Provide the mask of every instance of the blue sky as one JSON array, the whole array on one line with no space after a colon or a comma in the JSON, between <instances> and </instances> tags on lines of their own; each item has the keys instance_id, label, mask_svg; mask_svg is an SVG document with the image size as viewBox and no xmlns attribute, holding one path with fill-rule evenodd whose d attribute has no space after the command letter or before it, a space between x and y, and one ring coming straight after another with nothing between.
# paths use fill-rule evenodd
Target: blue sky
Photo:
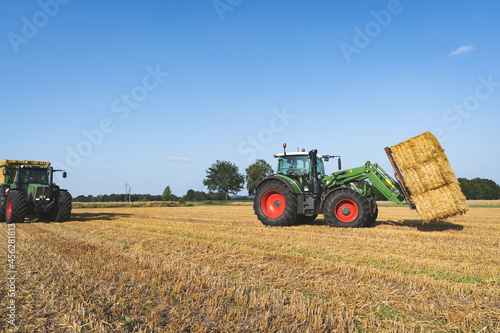
<instances>
[{"instance_id":1,"label":"blue sky","mask_svg":"<svg viewBox=\"0 0 500 333\"><path fill-rule=\"evenodd\" d=\"M168 184L175 195L184 195L189 188L206 191L202 183L207 168L218 159L237 163L241 172L258 157L274 165L273 153L281 152L284 141L291 150L317 148L320 153L341 155L344 168L361 166L367 159L392 172L383 149L430 130L438 137L458 177L492 179L500 184L500 115L500 24L498 20L500 5L497 1L265 1L261 0L153 1L93 1L59 0L21 1L6 0L0 6L0 61L2 95L0 106L3 118L1 158L47 160L68 171L68 179L57 181L74 195L124 193L127 182L135 193L161 194ZM334 172L336 163L329 163L326 172Z\"/></svg>"}]
</instances>

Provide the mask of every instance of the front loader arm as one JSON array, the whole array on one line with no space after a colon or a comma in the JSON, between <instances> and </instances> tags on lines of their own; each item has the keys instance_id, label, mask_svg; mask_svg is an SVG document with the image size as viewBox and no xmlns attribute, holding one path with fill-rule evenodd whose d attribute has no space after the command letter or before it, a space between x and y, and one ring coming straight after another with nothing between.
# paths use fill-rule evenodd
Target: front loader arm
<instances>
[{"instance_id":1,"label":"front loader arm","mask_svg":"<svg viewBox=\"0 0 500 333\"><path fill-rule=\"evenodd\" d=\"M389 175L377 164L372 164L369 160L363 166L351 169L334 172L332 182L327 186L331 187L336 186L346 186L350 183L358 181L368 181L384 195L387 199L399 204L408 204L408 201L399 183Z\"/></svg>"}]
</instances>

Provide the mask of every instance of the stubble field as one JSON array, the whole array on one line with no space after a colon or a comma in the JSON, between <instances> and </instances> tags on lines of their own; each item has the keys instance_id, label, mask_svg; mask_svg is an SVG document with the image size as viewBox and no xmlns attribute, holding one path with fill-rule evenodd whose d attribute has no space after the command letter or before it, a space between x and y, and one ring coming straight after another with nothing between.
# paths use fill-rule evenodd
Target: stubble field
<instances>
[{"instance_id":1,"label":"stubble field","mask_svg":"<svg viewBox=\"0 0 500 333\"><path fill-rule=\"evenodd\" d=\"M466 215L429 225L421 224L416 213L405 207L380 207L378 220L372 228L351 229L329 228L320 215L312 224L283 228L265 227L258 221L250 205L234 206L83 208L74 209L71 221L64 223L45 223L34 221L16 225L16 297L8 297L7 268L7 225L2 223L0 282L0 329L17 332L339 332L500 332L500 207L472 207ZM15 326L8 324L8 301L15 299Z\"/></svg>"}]
</instances>

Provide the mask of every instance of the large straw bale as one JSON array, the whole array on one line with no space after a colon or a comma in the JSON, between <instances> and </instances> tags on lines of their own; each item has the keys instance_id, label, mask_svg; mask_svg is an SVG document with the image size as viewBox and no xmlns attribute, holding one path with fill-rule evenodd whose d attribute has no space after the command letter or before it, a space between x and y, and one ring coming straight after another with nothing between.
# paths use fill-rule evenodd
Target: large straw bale
<instances>
[{"instance_id":1,"label":"large straw bale","mask_svg":"<svg viewBox=\"0 0 500 333\"><path fill-rule=\"evenodd\" d=\"M412 195L416 195L457 181L455 174L449 165L449 163L446 157L442 156L443 157L437 157L426 162L419 164L418 167L410 168L402 171L407 188L411 191Z\"/></svg>"},{"instance_id":2,"label":"large straw bale","mask_svg":"<svg viewBox=\"0 0 500 333\"><path fill-rule=\"evenodd\" d=\"M419 164L437 157L445 156L444 151L435 136L428 132L422 134L391 147L394 158L401 171L406 169L413 168Z\"/></svg>"},{"instance_id":3,"label":"large straw bale","mask_svg":"<svg viewBox=\"0 0 500 333\"><path fill-rule=\"evenodd\" d=\"M438 140L430 132L426 132L417 136L391 147L392 154L402 174L407 188L420 216L425 222L429 222L463 213L469 209L461 191L460 186L445 154Z\"/></svg>"},{"instance_id":4,"label":"large straw bale","mask_svg":"<svg viewBox=\"0 0 500 333\"><path fill-rule=\"evenodd\" d=\"M462 193L458 182L455 182L417 195L411 196L416 206L417 212L424 222L430 222L465 213L468 209L465 197Z\"/></svg>"}]
</instances>

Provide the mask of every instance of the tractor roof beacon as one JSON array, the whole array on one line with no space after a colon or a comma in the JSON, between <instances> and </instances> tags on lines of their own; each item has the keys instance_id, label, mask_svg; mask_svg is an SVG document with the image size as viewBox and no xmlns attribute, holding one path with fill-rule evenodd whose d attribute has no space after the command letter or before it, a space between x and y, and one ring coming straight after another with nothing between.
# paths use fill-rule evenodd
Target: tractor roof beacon
<instances>
[{"instance_id":1,"label":"tractor roof beacon","mask_svg":"<svg viewBox=\"0 0 500 333\"><path fill-rule=\"evenodd\" d=\"M254 201L254 211L258 218L264 225L275 226L288 226L312 222L319 214L323 214L328 225L335 227L369 227L375 222L378 214L378 209L376 201L372 194L372 187L376 188L388 199L399 204L407 204L413 209L415 208L404 185L402 177L396 181L390 176L377 164L373 164L369 161L360 167L342 170L340 156L330 155L319 155L316 150L286 153L286 144L283 144L284 152L273 156L278 159L276 174L266 178L257 186ZM338 171L329 175L325 175L324 162L332 158L338 158ZM391 155L387 154L396 171L397 167Z\"/></svg>"},{"instance_id":2,"label":"tractor roof beacon","mask_svg":"<svg viewBox=\"0 0 500 333\"><path fill-rule=\"evenodd\" d=\"M10 223L18 223L23 222L26 216L32 216L40 218L47 221L53 221L62 222L70 219L71 213L72 198L69 192L55 184L53 180L54 172L63 171L62 178L66 178L66 172L62 170L54 170L49 162L18 160L1 160L0 165L1 177L3 177L0 187L0 221Z\"/></svg>"}]
</instances>

